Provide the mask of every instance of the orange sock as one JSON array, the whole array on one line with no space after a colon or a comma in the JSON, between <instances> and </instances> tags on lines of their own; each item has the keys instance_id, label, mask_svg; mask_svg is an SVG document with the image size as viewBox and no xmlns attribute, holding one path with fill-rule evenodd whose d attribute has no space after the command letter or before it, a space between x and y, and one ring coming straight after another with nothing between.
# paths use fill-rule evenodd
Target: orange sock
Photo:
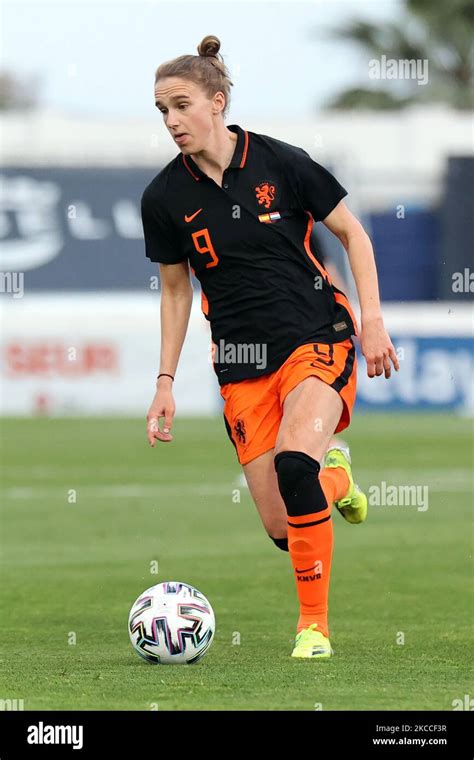
<instances>
[{"instance_id":1,"label":"orange sock","mask_svg":"<svg viewBox=\"0 0 474 760\"><path fill-rule=\"evenodd\" d=\"M331 507L334 501L344 498L349 488L349 479L345 470L341 467L335 468L325 468L320 471L319 478L327 502Z\"/></svg>"},{"instance_id":2,"label":"orange sock","mask_svg":"<svg viewBox=\"0 0 474 760\"><path fill-rule=\"evenodd\" d=\"M348 477L343 468L325 468L320 472L319 479L328 506L324 510L288 519L288 547L295 573L296 586L300 605L300 613L297 625L297 632L316 622L319 629L325 636L329 636L328 617L328 599L333 546L333 526L331 516L332 503L337 499L343 498L348 488ZM302 572L310 568L314 568L314 572Z\"/></svg>"}]
</instances>

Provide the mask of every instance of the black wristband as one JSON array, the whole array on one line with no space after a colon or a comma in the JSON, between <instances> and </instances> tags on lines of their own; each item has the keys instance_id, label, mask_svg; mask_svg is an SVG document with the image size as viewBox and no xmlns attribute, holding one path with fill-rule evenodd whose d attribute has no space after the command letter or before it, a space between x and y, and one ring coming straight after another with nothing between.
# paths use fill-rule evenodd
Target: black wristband
<instances>
[{"instance_id":1,"label":"black wristband","mask_svg":"<svg viewBox=\"0 0 474 760\"><path fill-rule=\"evenodd\" d=\"M167 373L160 373L157 377L158 380L161 376L166 376L170 377L174 382L174 377L171 375Z\"/></svg>"}]
</instances>

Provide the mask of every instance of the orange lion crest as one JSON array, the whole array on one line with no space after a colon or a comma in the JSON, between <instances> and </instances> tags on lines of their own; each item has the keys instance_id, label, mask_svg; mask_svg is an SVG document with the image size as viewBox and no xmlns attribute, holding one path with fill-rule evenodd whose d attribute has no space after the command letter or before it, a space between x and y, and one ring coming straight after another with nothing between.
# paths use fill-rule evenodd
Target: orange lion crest
<instances>
[{"instance_id":1,"label":"orange lion crest","mask_svg":"<svg viewBox=\"0 0 474 760\"><path fill-rule=\"evenodd\" d=\"M259 205L263 205L267 209L269 208L275 197L275 186L267 182L261 182L255 189L256 195Z\"/></svg>"}]
</instances>

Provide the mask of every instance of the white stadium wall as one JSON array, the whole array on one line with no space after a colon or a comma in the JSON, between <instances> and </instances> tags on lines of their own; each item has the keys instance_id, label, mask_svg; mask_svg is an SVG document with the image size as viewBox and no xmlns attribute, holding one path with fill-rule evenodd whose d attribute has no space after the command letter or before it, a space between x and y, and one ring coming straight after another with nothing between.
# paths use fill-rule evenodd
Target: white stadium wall
<instances>
[{"instance_id":1,"label":"white stadium wall","mask_svg":"<svg viewBox=\"0 0 474 760\"><path fill-rule=\"evenodd\" d=\"M160 330L160 297L158 293L29 294L27 298L2 297L1 376L0 413L4 415L136 415L145 417L153 396L155 381L159 366ZM449 410L469 415L474 411L472 317L471 304L445 303L387 304L384 308L385 319L400 358L401 370L388 382L383 378L367 379L364 360L360 361L358 405L361 410ZM210 331L200 309L200 298L196 292L188 330L174 386L178 414L195 416L221 414L222 403L210 358Z\"/></svg>"},{"instance_id":2,"label":"white stadium wall","mask_svg":"<svg viewBox=\"0 0 474 760\"><path fill-rule=\"evenodd\" d=\"M326 166L335 165L351 195L351 203L357 197L359 207L377 209L394 203L437 202L447 156L471 155L473 150L472 111L455 111L443 105L411 106L398 112L382 111L319 111L310 118L296 122L277 120L268 121L242 119L237 111L232 110L227 120L254 132L266 134L304 148L317 161ZM51 109L40 109L25 116L23 112L8 111L0 114L0 128L2 135L2 166L44 166L67 167L80 166L149 167L161 167L178 154L160 118L116 120L93 119L65 114Z\"/></svg>"},{"instance_id":3,"label":"white stadium wall","mask_svg":"<svg viewBox=\"0 0 474 760\"><path fill-rule=\"evenodd\" d=\"M11 415L25 415L41 413L56 415L94 414L141 415L145 417L153 396L156 378L159 368L160 330L160 299L157 293L123 294L99 294L30 294L24 299L3 299L3 323L1 349L1 413ZM195 297L187 335L174 387L176 400L181 414L203 415L214 414L218 409L219 395L215 388L214 375L210 361L210 334L208 325L200 310L200 299Z\"/></svg>"}]
</instances>

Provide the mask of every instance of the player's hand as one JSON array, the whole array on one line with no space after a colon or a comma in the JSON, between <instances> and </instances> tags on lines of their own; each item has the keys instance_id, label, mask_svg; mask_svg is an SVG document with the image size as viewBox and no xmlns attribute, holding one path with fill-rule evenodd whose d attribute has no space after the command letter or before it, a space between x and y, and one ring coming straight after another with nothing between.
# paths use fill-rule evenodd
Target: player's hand
<instances>
[{"instance_id":1,"label":"player's hand","mask_svg":"<svg viewBox=\"0 0 474 760\"><path fill-rule=\"evenodd\" d=\"M173 419L175 412L175 404L171 389L159 388L156 393L147 415L147 435L148 441L153 448L156 440L167 442L173 441L173 437L170 431L172 426ZM160 429L160 420L163 420L162 429Z\"/></svg>"},{"instance_id":2,"label":"player's hand","mask_svg":"<svg viewBox=\"0 0 474 760\"><path fill-rule=\"evenodd\" d=\"M362 323L360 339L361 349L367 363L367 373L369 377L379 376L385 373L385 378L389 378L391 374L391 363L397 372L399 369L399 362L393 345L387 332L384 327L382 317Z\"/></svg>"}]
</instances>

